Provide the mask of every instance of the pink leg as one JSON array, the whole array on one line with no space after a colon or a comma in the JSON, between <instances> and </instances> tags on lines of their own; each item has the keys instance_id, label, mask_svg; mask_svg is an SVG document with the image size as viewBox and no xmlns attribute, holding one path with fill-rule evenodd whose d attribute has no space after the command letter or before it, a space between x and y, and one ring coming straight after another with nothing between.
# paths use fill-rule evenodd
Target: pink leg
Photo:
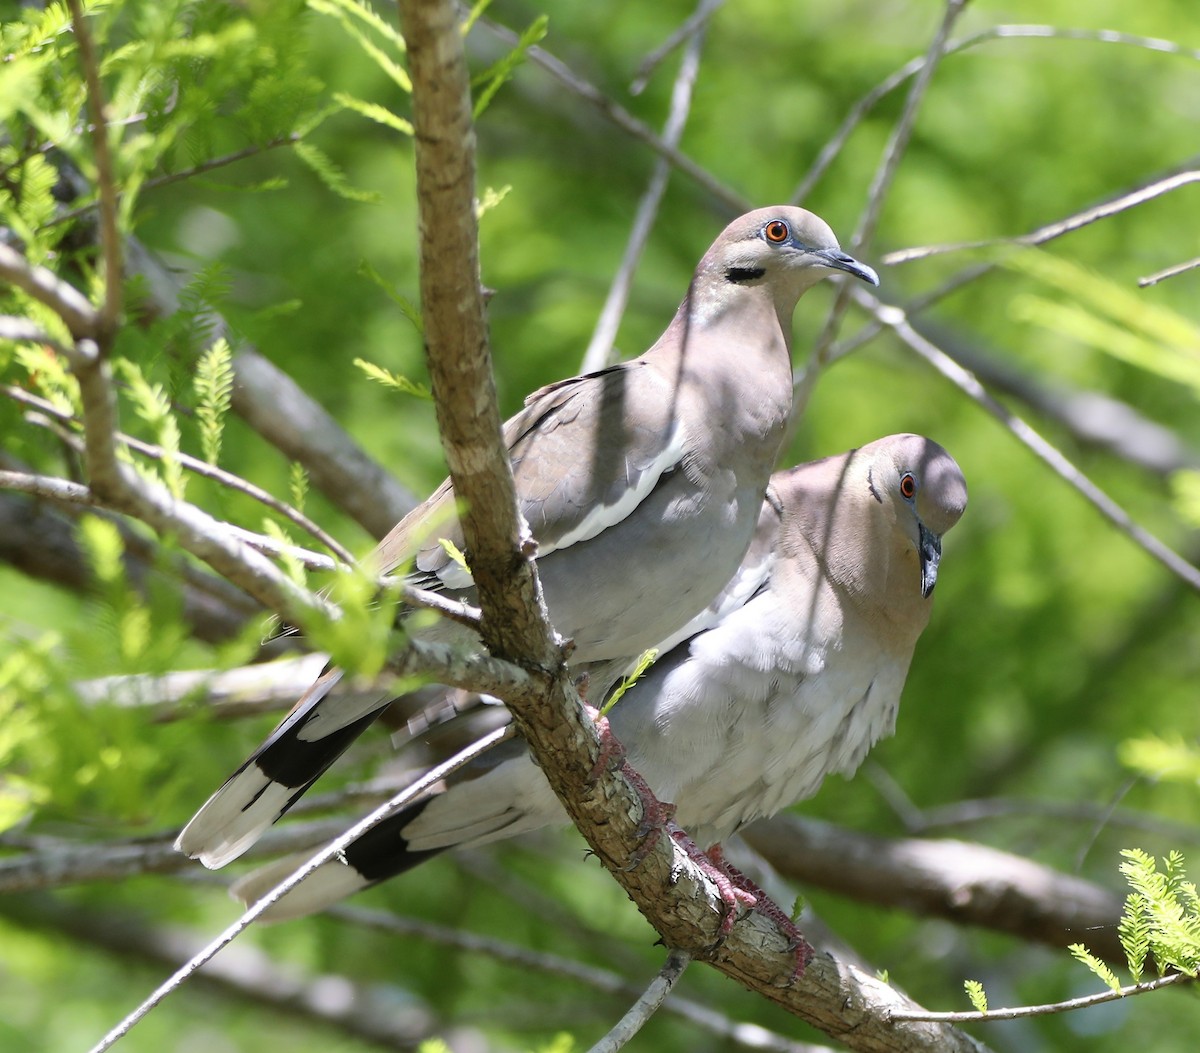
<instances>
[{"instance_id":1,"label":"pink leg","mask_svg":"<svg viewBox=\"0 0 1200 1053\"><path fill-rule=\"evenodd\" d=\"M724 858L722 847L718 844L708 849L707 856L713 865L722 869L731 883L751 899L750 907L776 924L789 938L791 948L797 957L791 978L793 982L800 977L815 953L789 915L780 907L753 881Z\"/></svg>"}]
</instances>

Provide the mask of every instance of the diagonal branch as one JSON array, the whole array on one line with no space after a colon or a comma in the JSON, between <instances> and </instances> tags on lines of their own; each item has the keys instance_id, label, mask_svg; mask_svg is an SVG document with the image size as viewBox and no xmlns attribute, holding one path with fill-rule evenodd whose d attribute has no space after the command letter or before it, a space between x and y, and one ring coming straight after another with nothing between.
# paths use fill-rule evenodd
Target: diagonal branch
<instances>
[{"instance_id":1,"label":"diagonal branch","mask_svg":"<svg viewBox=\"0 0 1200 1053\"><path fill-rule=\"evenodd\" d=\"M654 167L649 184L640 202L626 249L584 356L581 372L585 373L597 370L610 363L615 338L628 297L633 275L643 251L669 179L670 163L660 156ZM696 14L702 16L685 50L672 93L671 107L663 135L663 141L675 147L680 140L689 114L693 89L699 69L700 53L704 42L706 19L712 12L713 0L702 0Z\"/></svg>"}]
</instances>

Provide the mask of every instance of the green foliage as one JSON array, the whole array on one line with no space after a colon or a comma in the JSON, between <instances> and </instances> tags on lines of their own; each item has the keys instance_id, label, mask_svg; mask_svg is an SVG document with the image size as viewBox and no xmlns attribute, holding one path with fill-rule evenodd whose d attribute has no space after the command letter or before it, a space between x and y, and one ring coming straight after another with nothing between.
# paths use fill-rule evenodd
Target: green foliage
<instances>
[{"instance_id":1,"label":"green foliage","mask_svg":"<svg viewBox=\"0 0 1200 1053\"><path fill-rule=\"evenodd\" d=\"M540 15L521 34L515 48L506 54L488 69L474 78L473 83L482 86L477 94L474 106L474 116L477 120L484 112L502 86L511 79L519 66L524 63L528 50L543 40L547 33L549 21L548 16ZM481 8L479 6L472 14L472 20Z\"/></svg>"},{"instance_id":2,"label":"green foliage","mask_svg":"<svg viewBox=\"0 0 1200 1053\"><path fill-rule=\"evenodd\" d=\"M361 358L355 358L353 363L369 379L385 387L397 392L430 401L432 400L432 393L427 385L415 383L408 378Z\"/></svg>"},{"instance_id":3,"label":"green foliage","mask_svg":"<svg viewBox=\"0 0 1200 1053\"><path fill-rule=\"evenodd\" d=\"M218 464L225 417L231 405L234 378L231 349L225 339L219 339L200 357L195 374L196 415L200 431L201 448L204 459L214 465Z\"/></svg>"},{"instance_id":4,"label":"green foliage","mask_svg":"<svg viewBox=\"0 0 1200 1053\"><path fill-rule=\"evenodd\" d=\"M988 998L981 982L967 978L964 982L964 989L973 1008L976 1012L986 1014L988 1010Z\"/></svg>"},{"instance_id":5,"label":"green foliage","mask_svg":"<svg viewBox=\"0 0 1200 1053\"><path fill-rule=\"evenodd\" d=\"M303 465L298 462L293 462L289 469L289 499L293 508L303 513L310 487L309 475Z\"/></svg>"},{"instance_id":6,"label":"green foliage","mask_svg":"<svg viewBox=\"0 0 1200 1053\"><path fill-rule=\"evenodd\" d=\"M639 657L633 669L620 683L600 710L601 715L606 715L620 700L623 696L642 676L651 665L657 660L659 653L657 649L651 648L644 651Z\"/></svg>"},{"instance_id":7,"label":"green foliage","mask_svg":"<svg viewBox=\"0 0 1200 1053\"><path fill-rule=\"evenodd\" d=\"M1134 366L1190 389L1195 398L1200 398L1200 328L1178 313L1154 306L1145 297L1057 256L1031 249L1008 256L1006 265L1060 291L1067 299L1062 303L1031 295L1019 296L1012 305L1015 317L1069 337Z\"/></svg>"},{"instance_id":8,"label":"green foliage","mask_svg":"<svg viewBox=\"0 0 1200 1053\"><path fill-rule=\"evenodd\" d=\"M1127 899L1121 926L1121 938L1135 979L1140 977L1145 967L1147 952L1153 956L1160 977L1172 969L1195 976L1200 968L1200 899L1195 884L1186 878L1183 853L1172 851L1163 860L1160 872L1153 857L1139 849L1126 849L1121 852L1125 859L1120 868L1132 890Z\"/></svg>"},{"instance_id":9,"label":"green foliage","mask_svg":"<svg viewBox=\"0 0 1200 1053\"><path fill-rule=\"evenodd\" d=\"M161 451L161 472L140 464L139 469L147 477L164 484L173 497L182 500L186 483L179 459L181 440L180 429L164 386L149 382L138 365L127 357L114 361L114 371L125 379L127 395L134 411L149 427Z\"/></svg>"},{"instance_id":10,"label":"green foliage","mask_svg":"<svg viewBox=\"0 0 1200 1053\"><path fill-rule=\"evenodd\" d=\"M464 571L469 574L470 570L465 555L452 540L445 538L438 538L438 543L452 561Z\"/></svg>"},{"instance_id":11,"label":"green foliage","mask_svg":"<svg viewBox=\"0 0 1200 1053\"><path fill-rule=\"evenodd\" d=\"M1070 944L1068 949L1077 960L1086 966L1115 993L1120 993L1122 984L1110 967L1105 962L1089 952L1084 944Z\"/></svg>"},{"instance_id":12,"label":"green foliage","mask_svg":"<svg viewBox=\"0 0 1200 1053\"><path fill-rule=\"evenodd\" d=\"M1118 755L1123 764L1148 778L1171 781L1200 786L1200 750L1195 743L1185 742L1179 734L1173 734L1169 736L1146 735L1126 740L1119 745Z\"/></svg>"}]
</instances>

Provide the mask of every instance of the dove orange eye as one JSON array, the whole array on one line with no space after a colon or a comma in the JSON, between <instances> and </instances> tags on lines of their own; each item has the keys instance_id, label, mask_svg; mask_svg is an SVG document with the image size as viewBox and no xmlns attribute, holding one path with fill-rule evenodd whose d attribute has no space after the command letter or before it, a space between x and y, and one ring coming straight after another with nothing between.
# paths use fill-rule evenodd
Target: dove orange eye
<instances>
[{"instance_id":1,"label":"dove orange eye","mask_svg":"<svg viewBox=\"0 0 1200 1053\"><path fill-rule=\"evenodd\" d=\"M765 235L768 241L778 244L787 240L790 233L787 223L781 220L775 220L768 223L764 229Z\"/></svg>"},{"instance_id":2,"label":"dove orange eye","mask_svg":"<svg viewBox=\"0 0 1200 1053\"><path fill-rule=\"evenodd\" d=\"M917 484L914 476L910 473L905 473L900 480L900 491L903 497L907 499L911 499L915 496L917 488Z\"/></svg>"}]
</instances>

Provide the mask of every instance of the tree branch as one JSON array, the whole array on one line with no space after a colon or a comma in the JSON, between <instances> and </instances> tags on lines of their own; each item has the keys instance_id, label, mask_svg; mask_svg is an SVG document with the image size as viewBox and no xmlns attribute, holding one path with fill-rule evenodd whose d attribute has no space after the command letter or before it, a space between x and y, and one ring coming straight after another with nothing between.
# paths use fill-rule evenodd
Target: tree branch
<instances>
[{"instance_id":1,"label":"tree branch","mask_svg":"<svg viewBox=\"0 0 1200 1053\"><path fill-rule=\"evenodd\" d=\"M422 1042L437 1035L434 1016L413 992L395 987L380 993L378 979L367 986L343 975L298 976L293 963L281 963L253 945L243 945L204 970L197 980L223 995L269 1008L294 1020L310 1021L331 1028L337 1035L350 1036L383 1048L410 1053ZM4 913L11 922L21 927L47 930L126 959L173 968L190 958L201 942L194 933L177 927L149 926L126 912L115 916L64 908L61 902L26 896L5 906ZM331 988L337 991L338 997L330 998Z\"/></svg>"},{"instance_id":2,"label":"tree branch","mask_svg":"<svg viewBox=\"0 0 1200 1053\"><path fill-rule=\"evenodd\" d=\"M633 275L643 251L668 182L671 169L668 161L661 156L656 162L647 188L639 204L627 245L583 359L581 373L588 373L602 368L610 363L616 334L627 302ZM663 141L675 147L680 140L687 121L703 43L707 18L723 0L702 0L690 23L702 16L691 31L692 35L683 56L673 89L669 115L663 133Z\"/></svg>"},{"instance_id":3,"label":"tree branch","mask_svg":"<svg viewBox=\"0 0 1200 1053\"><path fill-rule=\"evenodd\" d=\"M923 916L940 917L1060 948L1080 941L1105 960L1123 963L1126 959L1115 930L1122 911L1122 897L1094 884L1015 855L978 844L959 841L906 838L887 839L792 815L781 815L754 823L740 834L778 873L803 885L815 885L858 901L899 908Z\"/></svg>"},{"instance_id":4,"label":"tree branch","mask_svg":"<svg viewBox=\"0 0 1200 1053\"><path fill-rule=\"evenodd\" d=\"M617 1024L599 1041L592 1046L589 1053L615 1053L629 1043L659 1009L692 960L685 952L671 951L661 970Z\"/></svg>"}]
</instances>

